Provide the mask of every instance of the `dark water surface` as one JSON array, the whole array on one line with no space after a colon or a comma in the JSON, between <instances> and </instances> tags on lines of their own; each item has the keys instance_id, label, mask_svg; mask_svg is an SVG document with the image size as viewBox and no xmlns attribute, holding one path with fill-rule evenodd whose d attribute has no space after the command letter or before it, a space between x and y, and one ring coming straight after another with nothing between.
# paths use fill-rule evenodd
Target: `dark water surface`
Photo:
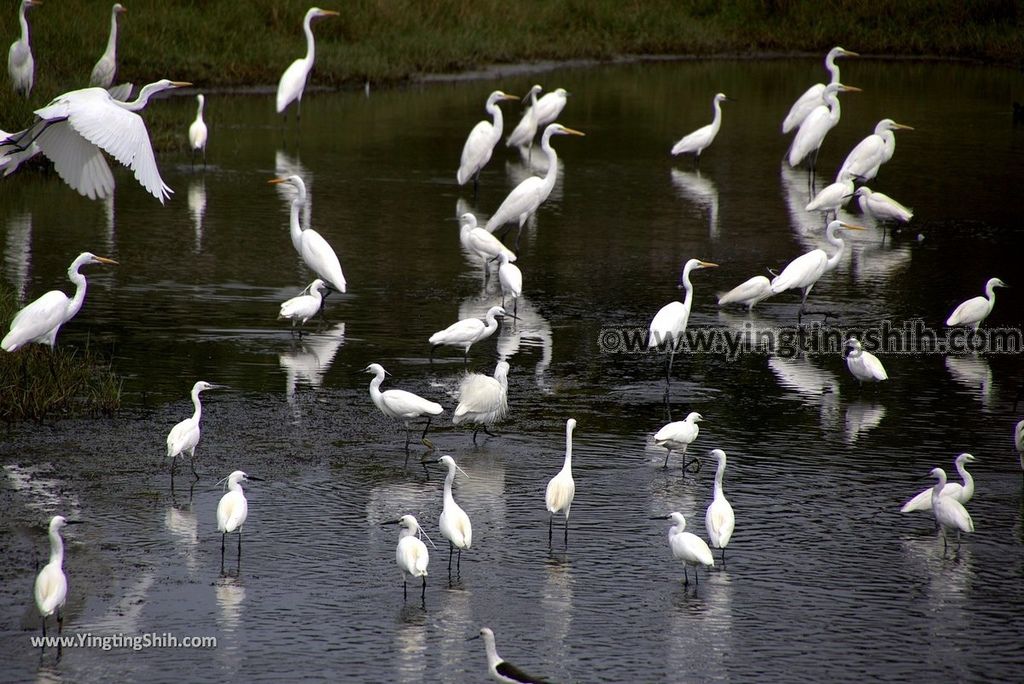
<instances>
[{"instance_id":1,"label":"dark water surface","mask_svg":"<svg viewBox=\"0 0 1024 684\"><path fill-rule=\"evenodd\" d=\"M58 338L63 345L100 345L124 379L125 408L116 418L55 421L14 427L2 434L0 487L0 680L39 681L484 681L487 667L478 627L493 627L502 656L553 681L1017 680L1021 675L1020 636L1024 631L1024 501L1010 408L1024 375L1019 355L881 355L892 380L860 389L840 356L696 355L677 358L670 405L673 420L695 409L705 416L693 453L721 447L730 455L724 486L738 519L726 561L686 588L666 542L668 524L647 518L678 509L700 537L714 476L709 466L692 478L664 469L651 435L667 421L662 358L602 351L602 328L642 326L675 295L680 265L692 256L722 264L694 274L693 328L793 325L800 296L786 292L754 309L719 312L713 295L824 243L821 216L807 213L807 173L780 165L787 143L778 128L792 100L825 72L809 61L684 62L578 69L488 83L436 84L402 91L312 96L304 103L301 136L284 137L268 97L208 97L209 168L192 170L186 156L162 155L158 163L175 196L162 208L122 172L112 203L85 201L52 176L22 174L0 182L2 278L27 298L66 284L66 265L83 249L116 258L119 268L90 268L86 306ZM911 227L889 238L851 204L846 218L869 229L850 238L851 253L815 287L810 304L837 313L839 325L863 328L918 318L937 329L956 303L980 293L989 276L1008 281L986 326L1022 326L1020 188L1024 186L1024 131L1010 121L1016 72L963 65L845 60L842 80L865 91L844 96L842 120L825 141L818 164L829 177L850 148L886 116L917 129L897 134L896 154L870 186L915 208ZM483 174L479 199L453 182L461 146L492 88L522 93L535 81L573 93L561 120L588 137L555 139L564 163L551 198L522 236L519 263L526 277L519 322L472 349L471 368L490 374L497 354L510 361L510 419L478 446L449 423L463 364L452 349L428 365L427 336L461 317L482 312L501 297L459 245L456 215L469 208L486 217L530 168L502 145ZM476 532L460 576L449 581L438 523L443 470L418 466L424 447L415 446L407 469L400 430L371 405L362 368L373 361L394 373L384 385L422 393L447 408L433 440L469 473L454 489ZM65 566L70 585L65 634L217 636L216 650L67 649L42 656L28 642L39 623L30 594L37 564L46 562L45 522L57 512L88 523L68 530ZM287 204L266 180L298 169L311 189L311 224L335 245L350 291L328 299L328 323L299 342L275 319L278 306L312 279L289 244ZM928 514L900 515L900 503L930 483L920 478L964 451L976 455L977 494L968 506L978 529L956 552L944 549ZM169 427L192 412L187 393L198 378L231 386L205 394L198 486L179 474L173 493L162 457ZM268 479L246 487L250 510L239 569L230 539L227 573L221 574L214 482L237 468ZM407 512L417 516L435 542L425 604L412 589L404 602L394 556L396 529L379 524ZM574 470L577 490L568 547L547 541L544 486L562 463L564 421L577 418ZM667 155L673 141L710 120L712 95L729 93L721 134L699 165ZM180 111L184 137L195 100L183 97L151 105ZM518 107L505 106L508 132L518 120Z\"/></svg>"}]
</instances>

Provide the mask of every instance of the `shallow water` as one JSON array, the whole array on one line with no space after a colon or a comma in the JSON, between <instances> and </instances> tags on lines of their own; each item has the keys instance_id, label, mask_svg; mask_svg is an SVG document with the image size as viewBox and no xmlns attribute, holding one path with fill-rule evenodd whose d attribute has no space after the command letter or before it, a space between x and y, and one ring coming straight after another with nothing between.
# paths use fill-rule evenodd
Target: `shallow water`
<instances>
[{"instance_id":1,"label":"shallow water","mask_svg":"<svg viewBox=\"0 0 1024 684\"><path fill-rule=\"evenodd\" d=\"M1023 376L1019 355L884 355L890 382L859 388L839 356L679 356L669 406L674 420L695 409L705 416L693 454L720 447L730 454L724 487L738 518L726 560L685 588L666 543L667 523L647 518L679 509L702 538L714 472L684 477L650 438L667 419L662 357L602 352L600 332L609 326L641 327L676 294L679 265L694 255L722 266L694 273L693 328L792 325L800 299L790 292L765 301L752 313L718 310L713 295L823 243L821 216L806 213L807 175L780 165L787 142L777 131L791 100L825 73L812 61L643 63L562 71L501 81L437 84L397 91L312 96L304 104L301 136L283 135L268 98L209 96L210 166L193 168L185 156L158 159L174 197L162 208L121 172L113 203L81 199L54 177L22 174L0 184L1 277L27 299L65 282L66 265L82 249L118 259L120 267L90 269L88 300L59 343L101 345L125 379L125 408L115 419L77 419L14 427L2 437L0 648L5 680L219 680L484 681L487 666L481 641L465 641L484 625L494 628L502 657L555 681L1015 680L1019 669L1018 638L1024 628L1024 500L1009 411ZM843 80L865 91L844 96L842 120L823 145L818 168L832 170L883 116L912 125L871 187L915 208L911 227L887 238L851 204L847 219L870 229L850 237L851 253L814 288L810 303L852 328L920 318L936 329L951 309L996 275L1016 286L1024 237L1013 200L1024 178L1019 161L1024 131L1011 125L1014 72L968 65L843 61ZM480 314L501 297L459 245L456 216L469 208L487 216L530 168L501 146L482 176L479 199L453 182L461 144L492 88L523 93L534 80L573 92L561 121L588 134L555 139L563 163L553 196L522 235L519 255L526 283L517 323L471 350L471 368L490 374L497 354L510 361L510 418L478 446L445 419L431 429L432 440L470 474L455 485L455 496L474 521L474 544L450 583L439 531L442 470L418 465L424 448L415 445L407 467L401 431L371 406L362 367L378 361L394 374L384 385L418 392L453 409L462 366L458 351L442 350L430 365L426 337L460 317ZM217 636L216 650L64 649L61 658L29 647L38 622L30 596L34 572L46 558L45 521L56 512L89 523L67 530L69 597L64 634ZM289 245L286 203L266 179L300 171L311 191L309 219L340 253L350 292L328 298L327 323L299 341L275 318L278 306L312 279ZM975 454L978 491L969 507L978 531L946 553L928 515L900 515L899 504L929 484L922 477L963 450ZM180 473L173 490L162 457L167 430L191 412L187 392L197 378L230 386L206 393L196 488ZM216 480L239 468L268 480L246 487L250 510L239 563L232 537L222 573L215 522ZM414 513L435 541L425 602L413 585L404 601L394 557L397 530L380 522ZM578 419L573 463L577 490L567 548L558 527L548 546L543 487L561 466L566 418ZM673 140L710 120L711 95L729 93L721 134L699 165L667 156ZM1002 289L988 326L1022 326L1021 295ZM152 105L180 111L184 136L194 101L181 97ZM506 131L516 124L518 109L506 105Z\"/></svg>"}]
</instances>

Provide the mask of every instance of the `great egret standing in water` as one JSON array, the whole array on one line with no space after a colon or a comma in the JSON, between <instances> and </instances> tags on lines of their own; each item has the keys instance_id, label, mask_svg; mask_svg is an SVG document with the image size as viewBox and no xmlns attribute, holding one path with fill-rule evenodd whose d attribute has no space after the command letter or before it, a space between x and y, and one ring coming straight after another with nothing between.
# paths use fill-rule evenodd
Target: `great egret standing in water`
<instances>
[{"instance_id":1,"label":"great egret standing in water","mask_svg":"<svg viewBox=\"0 0 1024 684\"><path fill-rule=\"evenodd\" d=\"M721 449L713 449L710 454L717 459L717 467L713 491L713 502L707 507L705 522L711 547L721 549L721 557L723 565L725 561L725 549L731 539L735 526L735 514L723 491L723 480L727 459L726 453Z\"/></svg>"},{"instance_id":2,"label":"great egret standing in water","mask_svg":"<svg viewBox=\"0 0 1024 684\"><path fill-rule=\"evenodd\" d=\"M854 194L854 184L852 180L834 182L821 190L805 207L806 211L823 211L827 220L829 211L833 213L833 217L837 216L838 210L846 205Z\"/></svg>"},{"instance_id":3,"label":"great egret standing in water","mask_svg":"<svg viewBox=\"0 0 1024 684\"><path fill-rule=\"evenodd\" d=\"M431 335L428 341L431 346L430 355L431 361L435 350L438 346L447 346L462 347L464 351L464 362L468 364L468 351L473 344L489 338L500 327L497 319L509 315L503 307L495 306L489 309L483 319L472 317L459 320L446 328Z\"/></svg>"},{"instance_id":4,"label":"great egret standing in water","mask_svg":"<svg viewBox=\"0 0 1024 684\"><path fill-rule=\"evenodd\" d=\"M782 133L786 134L801 124L806 117L815 107L824 103L823 97L826 87L824 83L816 83L806 90L792 106L782 124ZM825 58L825 66L831 75L830 84L838 84L840 80L840 70L835 61L838 57L853 56L860 56L856 53L837 46L829 51Z\"/></svg>"},{"instance_id":5,"label":"great egret standing in water","mask_svg":"<svg viewBox=\"0 0 1024 684\"><path fill-rule=\"evenodd\" d=\"M302 337L302 327L311 318L319 312L323 300L321 290L327 287L322 279L317 278L299 295L288 300L281 304L278 319L291 319L293 334L297 323L299 327L298 334Z\"/></svg>"},{"instance_id":6,"label":"great egret standing in water","mask_svg":"<svg viewBox=\"0 0 1024 684\"><path fill-rule=\"evenodd\" d=\"M565 517L564 540L567 544L568 536L570 508L575 494L575 485L572 473L572 435L577 423L575 419L568 419L566 423L566 443L563 467L547 484L545 496L546 507L549 514L549 545L552 537L552 521L555 514L562 513Z\"/></svg>"},{"instance_id":7,"label":"great egret standing in water","mask_svg":"<svg viewBox=\"0 0 1024 684\"><path fill-rule=\"evenodd\" d=\"M686 523L684 516L677 511L664 516L653 516L651 520L672 520L675 524L670 528L668 536L670 547L674 557L684 563L684 586L688 584L687 566L695 567L695 582L699 585L699 577L696 570L697 566L714 567L714 561L712 553L706 542L695 535L685 531Z\"/></svg>"},{"instance_id":8,"label":"great egret standing in water","mask_svg":"<svg viewBox=\"0 0 1024 684\"><path fill-rule=\"evenodd\" d=\"M490 94L486 102L485 109L492 116L493 122L481 120L471 130L464 144L456 177L459 185L463 185L472 178L474 182L474 192L478 187L480 172L490 159L492 155L494 147L500 139L503 131L503 115L498 103L507 100L518 100L517 96L506 94L498 89Z\"/></svg>"},{"instance_id":9,"label":"great egret standing in water","mask_svg":"<svg viewBox=\"0 0 1024 684\"><path fill-rule=\"evenodd\" d=\"M714 140L720 128L722 115L721 102L732 100L723 93L717 93L713 99L713 109L714 113L712 123L702 127L687 135L674 144L671 150L672 155L694 153L698 163L701 154Z\"/></svg>"},{"instance_id":10,"label":"great egret standing in water","mask_svg":"<svg viewBox=\"0 0 1024 684\"><path fill-rule=\"evenodd\" d=\"M987 296L977 296L961 303L950 315L946 321L946 326L973 326L974 330L978 329L980 325L991 312L995 302L995 287L1007 287L1009 286L998 278L991 278L987 281L985 291Z\"/></svg>"},{"instance_id":11,"label":"great egret standing in water","mask_svg":"<svg viewBox=\"0 0 1024 684\"><path fill-rule=\"evenodd\" d=\"M294 247L308 267L316 273L335 290L345 294L347 284L338 258L334 250L321 234L310 228L302 229L299 218L300 209L307 203L307 194L305 184L299 176L292 175L285 178L271 179L268 184L284 184L296 191L291 203L289 225L291 239Z\"/></svg>"},{"instance_id":12,"label":"great egret standing in water","mask_svg":"<svg viewBox=\"0 0 1024 684\"><path fill-rule=\"evenodd\" d=\"M117 18L119 14L126 13L127 9L119 3L115 3L111 8L110 30L106 49L92 70L89 85L106 89L111 87L115 78L117 66L116 61L116 51L118 27Z\"/></svg>"},{"instance_id":13,"label":"great egret standing in water","mask_svg":"<svg viewBox=\"0 0 1024 684\"><path fill-rule=\"evenodd\" d=\"M972 454L962 452L955 460L955 467L962 480L962 484L953 482L947 483L941 492L941 496L952 496L962 504L968 503L973 497L975 487L974 478L966 469L966 464L977 460ZM932 492L935 487L928 487L905 503L900 509L902 513L933 510Z\"/></svg>"},{"instance_id":14,"label":"great egret standing in water","mask_svg":"<svg viewBox=\"0 0 1024 684\"><path fill-rule=\"evenodd\" d=\"M223 569L224 562L226 534L238 531L238 544L237 551L239 564L241 555L242 527L247 520L248 508L247 501L240 482L255 481L262 481L262 479L254 476L250 476L240 470L232 472L226 479L228 491L221 498L216 509L217 529L222 535L221 564Z\"/></svg>"},{"instance_id":15,"label":"great egret standing in water","mask_svg":"<svg viewBox=\"0 0 1024 684\"><path fill-rule=\"evenodd\" d=\"M421 441L432 450L433 446L426 437L433 416L442 414L444 409L441 405L404 390L392 389L381 392L380 387L387 372L380 364L372 363L363 370L376 376L370 382L369 389L371 400L384 415L402 422L406 429L407 436L405 447L407 452L410 440L410 422L423 416L427 417L426 425L421 437Z\"/></svg>"},{"instance_id":16,"label":"great egret standing in water","mask_svg":"<svg viewBox=\"0 0 1024 684\"><path fill-rule=\"evenodd\" d=\"M499 280L502 292L502 305L504 308L506 297L512 298L514 307L513 315L517 315L518 299L522 293L523 276L519 267L511 262L512 261L507 254L503 253L498 256L500 263L498 271Z\"/></svg>"},{"instance_id":17,"label":"great egret standing in water","mask_svg":"<svg viewBox=\"0 0 1024 684\"><path fill-rule=\"evenodd\" d=\"M889 379L882 362L872 353L864 350L860 341L855 337L851 336L846 342L846 346L849 350L846 359L847 368L861 384L865 382L877 382Z\"/></svg>"},{"instance_id":18,"label":"great egret standing in water","mask_svg":"<svg viewBox=\"0 0 1024 684\"><path fill-rule=\"evenodd\" d=\"M773 295L771 289L770 282L767 277L759 275L751 278L727 292L718 294L718 305L723 306L734 303L748 306L748 312L758 303Z\"/></svg>"},{"instance_id":19,"label":"great egret standing in water","mask_svg":"<svg viewBox=\"0 0 1024 684\"><path fill-rule=\"evenodd\" d=\"M171 471L172 479L175 470L176 458L188 452L194 477L198 480L199 478L194 466L195 451L201 436L200 424L202 409L200 393L207 390L217 389L219 386L203 381L197 381L191 391L191 397L194 408L194 412L192 416L176 424L170 431L167 437L167 455L171 460Z\"/></svg>"},{"instance_id":20,"label":"great egret standing in water","mask_svg":"<svg viewBox=\"0 0 1024 684\"><path fill-rule=\"evenodd\" d=\"M514 262L517 258L514 252L507 248L499 239L483 228L478 227L476 217L471 213L466 212L460 216L460 240L465 248L476 255L484 261L484 267L486 271L488 261L498 258L500 254L505 254L510 262Z\"/></svg>"},{"instance_id":21,"label":"great egret standing in water","mask_svg":"<svg viewBox=\"0 0 1024 684\"><path fill-rule=\"evenodd\" d=\"M49 525L50 554L49 561L37 575L34 586L34 598L42 620L42 635L46 637L46 618L56 613L58 625L58 634L62 631L63 617L61 610L65 604L68 590L67 578L63 570L64 547L60 532L64 526L77 523L80 521L68 521L63 516L57 515L51 518Z\"/></svg>"},{"instance_id":22,"label":"great egret standing in water","mask_svg":"<svg viewBox=\"0 0 1024 684\"><path fill-rule=\"evenodd\" d=\"M507 393L509 364L503 360L496 365L493 377L477 373L467 374L461 383L459 393L459 403L454 412L452 422L454 426L464 423L474 425L473 441L476 442L477 433L482 429L490 436L495 436L488 428L503 419L508 413Z\"/></svg>"},{"instance_id":23,"label":"great egret standing in water","mask_svg":"<svg viewBox=\"0 0 1024 684\"><path fill-rule=\"evenodd\" d=\"M561 113L566 105L569 94L564 88L557 88L539 98L535 106L535 113L538 128L543 127L555 121Z\"/></svg>"},{"instance_id":24,"label":"great egret standing in water","mask_svg":"<svg viewBox=\"0 0 1024 684\"><path fill-rule=\"evenodd\" d=\"M493 680L506 684L546 684L547 680L530 675L522 670L501 658L496 649L494 633L491 629L485 627L480 629L479 635L470 639L483 638L487 657L489 674Z\"/></svg>"},{"instance_id":25,"label":"great egret standing in water","mask_svg":"<svg viewBox=\"0 0 1024 684\"><path fill-rule=\"evenodd\" d=\"M866 186L860 186L855 192L860 209L866 215L880 221L893 221L901 223L908 223L913 216L913 211L890 197L880 192L874 192Z\"/></svg>"},{"instance_id":26,"label":"great egret standing in water","mask_svg":"<svg viewBox=\"0 0 1024 684\"><path fill-rule=\"evenodd\" d=\"M933 468L930 476L937 478L937 482L932 489L932 510L941 531L945 550L947 546L946 532L953 529L957 530L957 544L959 547L960 532L974 533L974 525L968 510L954 497L941 495L947 483L947 477L945 471L941 468Z\"/></svg>"},{"instance_id":27,"label":"great egret standing in water","mask_svg":"<svg viewBox=\"0 0 1024 684\"><path fill-rule=\"evenodd\" d=\"M26 14L27 10L42 3L36 0L23 0L19 5L19 22L21 30L20 38L16 40L10 45L8 57L8 71L14 91L27 99L30 95L34 82L34 59L31 51L29 26Z\"/></svg>"},{"instance_id":28,"label":"great egret standing in water","mask_svg":"<svg viewBox=\"0 0 1024 684\"><path fill-rule=\"evenodd\" d=\"M914 130L913 127L897 123L888 118L880 121L876 125L873 133L865 138L853 148L844 161L837 175L836 180L859 180L863 182L869 181L877 176L880 166L892 158L895 148L895 139L894 130Z\"/></svg>"},{"instance_id":29,"label":"great egret standing in water","mask_svg":"<svg viewBox=\"0 0 1024 684\"><path fill-rule=\"evenodd\" d=\"M667 352L666 367L666 380L670 382L670 375L675 353L682 344L692 306L693 288L690 278L692 270L717 267L717 264L692 258L686 262L682 271L680 287L686 291L683 301L674 301L662 307L654 317L649 327L648 348L655 348L664 344Z\"/></svg>"},{"instance_id":30,"label":"great egret standing in water","mask_svg":"<svg viewBox=\"0 0 1024 684\"><path fill-rule=\"evenodd\" d=\"M278 84L276 99L276 113L282 113L290 103L296 101L297 118L301 119L301 98L310 73L314 65L315 55L315 43L311 24L313 20L323 17L338 16L339 12L312 7L307 12L304 17L303 26L307 44L307 51L305 57L296 59L283 73Z\"/></svg>"},{"instance_id":31,"label":"great egret standing in water","mask_svg":"<svg viewBox=\"0 0 1024 684\"><path fill-rule=\"evenodd\" d=\"M448 569L450 575L453 550L458 548L457 574L460 570L461 560L461 550L470 548L472 543L472 525L469 517L461 507L455 502L452 492L452 486L458 469L468 478L468 474L457 465L452 457L448 455L443 455L435 462L445 465L448 470L443 489L443 509L439 519L439 528L443 537L449 541L450 549Z\"/></svg>"},{"instance_id":32,"label":"great egret standing in water","mask_svg":"<svg viewBox=\"0 0 1024 684\"><path fill-rule=\"evenodd\" d=\"M403 575L403 598L407 598L407 583L409 579L422 578L422 585L421 598L425 598L425 592L429 553L424 543L416 536L422 529L413 515L405 515L398 519L383 523L400 525L400 534L396 552L396 562Z\"/></svg>"},{"instance_id":33,"label":"great egret standing in water","mask_svg":"<svg viewBox=\"0 0 1024 684\"><path fill-rule=\"evenodd\" d=\"M683 470L685 471L688 465L697 463L699 469L699 459L695 458L687 463L686 458L686 452L689 445L695 440L699 433L699 427L697 423L704 420L702 414L695 412L690 412L684 420L672 422L665 425L656 433L654 438L656 445L667 449L665 460L663 467L667 468L669 456L673 450L680 451L683 458Z\"/></svg>"},{"instance_id":34,"label":"great egret standing in water","mask_svg":"<svg viewBox=\"0 0 1024 684\"><path fill-rule=\"evenodd\" d=\"M815 107L804 119L790 146L787 159L790 166L795 167L809 155L813 154L810 163L810 169L813 174L818 153L828 132L838 124L841 116L841 109L838 97L838 92L860 92L861 89L837 83L826 86L822 99L825 103Z\"/></svg>"},{"instance_id":35,"label":"great egret standing in water","mask_svg":"<svg viewBox=\"0 0 1024 684\"><path fill-rule=\"evenodd\" d=\"M188 134L190 146L192 153L193 166L197 150L202 152L204 169L206 165L206 154L205 150L208 136L208 130L203 118L203 114L205 99L204 94L197 94L197 114L195 119L189 128Z\"/></svg>"}]
</instances>

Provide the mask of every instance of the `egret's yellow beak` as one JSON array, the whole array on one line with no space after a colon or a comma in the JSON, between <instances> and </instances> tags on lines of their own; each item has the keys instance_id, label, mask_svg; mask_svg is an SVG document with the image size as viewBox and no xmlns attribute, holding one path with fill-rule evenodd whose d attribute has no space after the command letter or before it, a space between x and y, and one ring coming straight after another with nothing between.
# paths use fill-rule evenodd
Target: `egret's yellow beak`
<instances>
[{"instance_id":1,"label":"egret's yellow beak","mask_svg":"<svg viewBox=\"0 0 1024 684\"><path fill-rule=\"evenodd\" d=\"M894 123L892 127L892 128L906 130L915 130L912 126L900 124L898 123Z\"/></svg>"},{"instance_id":2,"label":"egret's yellow beak","mask_svg":"<svg viewBox=\"0 0 1024 684\"><path fill-rule=\"evenodd\" d=\"M711 262L699 261L700 265L705 268L712 267L717 267L720 265L719 264Z\"/></svg>"},{"instance_id":3,"label":"egret's yellow beak","mask_svg":"<svg viewBox=\"0 0 1024 684\"><path fill-rule=\"evenodd\" d=\"M108 258L97 256L95 256L95 260L101 264L112 265L119 265L117 261Z\"/></svg>"},{"instance_id":4,"label":"egret's yellow beak","mask_svg":"<svg viewBox=\"0 0 1024 684\"><path fill-rule=\"evenodd\" d=\"M585 133L574 129L568 128L563 126L563 132L567 134L581 136L585 136Z\"/></svg>"},{"instance_id":5,"label":"egret's yellow beak","mask_svg":"<svg viewBox=\"0 0 1024 684\"><path fill-rule=\"evenodd\" d=\"M189 87L193 85L193 83L189 82L177 81L173 81L171 82L174 87Z\"/></svg>"}]
</instances>

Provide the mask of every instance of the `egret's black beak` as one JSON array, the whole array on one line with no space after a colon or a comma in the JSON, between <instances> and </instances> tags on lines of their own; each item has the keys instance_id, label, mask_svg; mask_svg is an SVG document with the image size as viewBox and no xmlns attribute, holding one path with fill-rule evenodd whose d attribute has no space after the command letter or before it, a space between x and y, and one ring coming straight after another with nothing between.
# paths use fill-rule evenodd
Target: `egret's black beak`
<instances>
[{"instance_id":1,"label":"egret's black beak","mask_svg":"<svg viewBox=\"0 0 1024 684\"><path fill-rule=\"evenodd\" d=\"M247 474L246 479L252 481L267 481L263 478L258 477L254 476L248 475Z\"/></svg>"}]
</instances>

